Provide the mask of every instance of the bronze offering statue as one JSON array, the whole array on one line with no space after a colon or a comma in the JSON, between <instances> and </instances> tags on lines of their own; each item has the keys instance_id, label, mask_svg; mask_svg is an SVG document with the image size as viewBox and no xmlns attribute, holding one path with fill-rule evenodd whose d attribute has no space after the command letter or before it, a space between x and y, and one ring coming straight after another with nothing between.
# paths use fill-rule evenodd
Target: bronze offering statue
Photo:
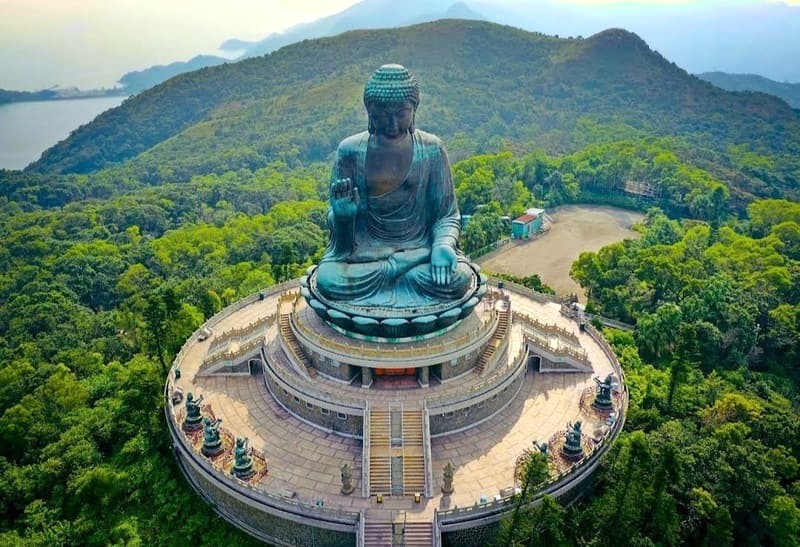
<instances>
[{"instance_id":1,"label":"bronze offering statue","mask_svg":"<svg viewBox=\"0 0 800 547\"><path fill-rule=\"evenodd\" d=\"M597 385L597 388L594 401L593 401L592 406L598 410L603 411L608 411L613 410L613 405L611 391L612 393L613 374L609 374L604 380L600 380L598 376L593 379Z\"/></svg>"},{"instance_id":2,"label":"bronze offering statue","mask_svg":"<svg viewBox=\"0 0 800 547\"><path fill-rule=\"evenodd\" d=\"M248 439L243 437L237 437L236 439L234 451L234 465L232 471L233 474L239 478L245 480L251 477L254 473L253 464L253 460L249 453L249 446Z\"/></svg>"},{"instance_id":3,"label":"bronze offering statue","mask_svg":"<svg viewBox=\"0 0 800 547\"><path fill-rule=\"evenodd\" d=\"M204 437L201 451L205 456L210 457L216 456L223 451L222 442L219 431L219 427L223 419L218 419L214 421L207 417L203 419L204 429Z\"/></svg>"},{"instance_id":4,"label":"bronze offering statue","mask_svg":"<svg viewBox=\"0 0 800 547\"><path fill-rule=\"evenodd\" d=\"M582 459L584 455L584 452L582 444L582 436L581 427L582 425L580 421L575 421L577 422L567 424L566 437L565 443L561 450L563 456L570 460L576 461Z\"/></svg>"},{"instance_id":5,"label":"bronze offering statue","mask_svg":"<svg viewBox=\"0 0 800 547\"><path fill-rule=\"evenodd\" d=\"M186 431L195 431L201 428L203 418L201 414L201 404L203 400L202 394L199 398L195 399L193 393L189 392L186 397L185 403L186 417L181 427Z\"/></svg>"}]
</instances>

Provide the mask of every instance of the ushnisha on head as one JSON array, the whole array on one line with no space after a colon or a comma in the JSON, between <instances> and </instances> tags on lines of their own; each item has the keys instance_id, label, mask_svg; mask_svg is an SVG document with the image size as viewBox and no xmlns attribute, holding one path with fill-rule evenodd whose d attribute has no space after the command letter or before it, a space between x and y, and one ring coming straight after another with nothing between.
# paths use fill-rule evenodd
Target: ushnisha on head
<instances>
[{"instance_id":1,"label":"ushnisha on head","mask_svg":"<svg viewBox=\"0 0 800 547\"><path fill-rule=\"evenodd\" d=\"M410 111L410 115L406 115L407 121L399 120L400 129L413 133L413 120L420 98L418 82L405 67L397 64L385 64L374 72L367 82L364 91L364 103L369 116L369 133L374 134L387 124L388 118L395 117L403 118L403 108Z\"/></svg>"}]
</instances>

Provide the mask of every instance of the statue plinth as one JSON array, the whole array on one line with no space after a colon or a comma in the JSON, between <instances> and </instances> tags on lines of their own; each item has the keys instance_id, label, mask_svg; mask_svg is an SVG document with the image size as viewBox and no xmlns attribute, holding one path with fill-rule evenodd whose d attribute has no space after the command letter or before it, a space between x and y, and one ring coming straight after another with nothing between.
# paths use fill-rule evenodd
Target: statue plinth
<instances>
[{"instance_id":1,"label":"statue plinth","mask_svg":"<svg viewBox=\"0 0 800 547\"><path fill-rule=\"evenodd\" d=\"M581 460L584 456L584 451L581 445L576 446L578 447L570 446L565 444L561 449L561 455L566 459L570 461L577 461Z\"/></svg>"},{"instance_id":2,"label":"statue plinth","mask_svg":"<svg viewBox=\"0 0 800 547\"><path fill-rule=\"evenodd\" d=\"M202 454L207 457L214 457L220 454L224 451L222 444L222 440L218 439L217 441L207 444L204 442L201 449Z\"/></svg>"},{"instance_id":3,"label":"statue plinth","mask_svg":"<svg viewBox=\"0 0 800 547\"><path fill-rule=\"evenodd\" d=\"M236 477L242 480L246 480L252 477L255 473L253 466L252 458L246 465L240 466L234 465L232 472Z\"/></svg>"},{"instance_id":4,"label":"statue plinth","mask_svg":"<svg viewBox=\"0 0 800 547\"><path fill-rule=\"evenodd\" d=\"M192 417L194 416L187 416L181 426L184 431L189 432L197 431L203 427L203 416Z\"/></svg>"},{"instance_id":5,"label":"statue plinth","mask_svg":"<svg viewBox=\"0 0 800 547\"><path fill-rule=\"evenodd\" d=\"M381 342L403 342L435 337L451 328L471 313L488 290L488 278L480 273L478 265L470 264L473 275L472 283L468 291L459 299L426 306L402 307L374 306L361 306L355 303L332 301L321 295L316 285L317 266L312 266L308 271L308 275L301 278L301 294L317 315L338 331L354 337Z\"/></svg>"},{"instance_id":6,"label":"statue plinth","mask_svg":"<svg viewBox=\"0 0 800 547\"><path fill-rule=\"evenodd\" d=\"M596 397L592 404L592 407L599 411L604 412L608 412L613 411L613 403L611 399L601 399L600 397Z\"/></svg>"}]
</instances>

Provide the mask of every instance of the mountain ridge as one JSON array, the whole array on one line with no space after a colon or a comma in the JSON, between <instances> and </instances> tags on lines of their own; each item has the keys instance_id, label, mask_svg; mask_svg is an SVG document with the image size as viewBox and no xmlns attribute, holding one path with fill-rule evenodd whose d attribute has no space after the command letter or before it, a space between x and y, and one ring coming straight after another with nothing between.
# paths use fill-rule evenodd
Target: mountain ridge
<instances>
[{"instance_id":1,"label":"mountain ridge","mask_svg":"<svg viewBox=\"0 0 800 547\"><path fill-rule=\"evenodd\" d=\"M800 109L800 83L779 82L756 74L732 74L718 71L697 74L697 77L710 82L720 88L736 92L759 92L769 94L780 98L787 102L792 108Z\"/></svg>"},{"instance_id":2,"label":"mountain ridge","mask_svg":"<svg viewBox=\"0 0 800 547\"><path fill-rule=\"evenodd\" d=\"M156 65L137 71L132 71L125 74L118 80L125 92L136 93L154 86L180 74L212 66L216 66L231 61L228 59L211 55L198 55L186 61L178 61L163 65Z\"/></svg>"},{"instance_id":3,"label":"mountain ridge","mask_svg":"<svg viewBox=\"0 0 800 547\"><path fill-rule=\"evenodd\" d=\"M90 172L121 161L147 180L185 180L196 174L259 166L278 159L299 162L324 161L342 137L365 127L361 93L368 73L387 61L406 64L421 81L423 98L418 115L420 126L443 136L456 159L500 147L523 151L539 147L551 152L569 152L588 144L635 136L674 136L724 155L731 145L754 147L776 156L800 152L800 118L783 100L764 95L752 96L726 92L689 74L654 51L636 34L613 28L586 39L562 39L480 21L447 20L396 29L351 31L337 36L293 44L266 56L182 75L129 99L46 152L29 170L44 172ZM166 166L163 172L153 173L152 164Z\"/></svg>"}]
</instances>

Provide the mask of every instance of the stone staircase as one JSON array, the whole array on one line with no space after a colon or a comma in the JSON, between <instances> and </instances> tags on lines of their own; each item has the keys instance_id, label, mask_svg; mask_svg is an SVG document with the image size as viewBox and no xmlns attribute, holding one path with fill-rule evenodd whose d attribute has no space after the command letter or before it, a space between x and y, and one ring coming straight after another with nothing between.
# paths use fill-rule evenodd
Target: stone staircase
<instances>
[{"instance_id":1,"label":"stone staircase","mask_svg":"<svg viewBox=\"0 0 800 547\"><path fill-rule=\"evenodd\" d=\"M426 478L424 417L422 410L407 411L403 410L371 409L369 416L369 495L381 494L398 496L419 494L425 495Z\"/></svg>"},{"instance_id":2,"label":"stone staircase","mask_svg":"<svg viewBox=\"0 0 800 547\"><path fill-rule=\"evenodd\" d=\"M286 313L279 316L279 326L280 334L290 351L297 362L302 364L309 377L317 377L317 372L311 365L312 363L298 342L293 332L289 323L290 319L290 314Z\"/></svg>"},{"instance_id":3,"label":"stone staircase","mask_svg":"<svg viewBox=\"0 0 800 547\"><path fill-rule=\"evenodd\" d=\"M417 493L425 494L425 461L422 411L403 411L402 416L402 423L403 485L403 493L408 496Z\"/></svg>"},{"instance_id":4,"label":"stone staircase","mask_svg":"<svg viewBox=\"0 0 800 547\"><path fill-rule=\"evenodd\" d=\"M404 541L403 545L410 547L429 547L433 546L433 534L432 523L428 522L407 522L405 525Z\"/></svg>"},{"instance_id":5,"label":"stone staircase","mask_svg":"<svg viewBox=\"0 0 800 547\"><path fill-rule=\"evenodd\" d=\"M367 521L364 525L364 541L362 545L372 547L391 547L393 544L392 540L393 536L393 526L391 522L373 522Z\"/></svg>"},{"instance_id":6,"label":"stone staircase","mask_svg":"<svg viewBox=\"0 0 800 547\"><path fill-rule=\"evenodd\" d=\"M509 330L510 311L508 307L499 312L498 324L490 340L481 355L476 365L473 370L477 375L482 373L504 338L507 334Z\"/></svg>"},{"instance_id":7,"label":"stone staircase","mask_svg":"<svg viewBox=\"0 0 800 547\"><path fill-rule=\"evenodd\" d=\"M390 493L392 488L391 471L391 413L385 409L371 409L370 413L369 474L369 495Z\"/></svg>"},{"instance_id":8,"label":"stone staircase","mask_svg":"<svg viewBox=\"0 0 800 547\"><path fill-rule=\"evenodd\" d=\"M368 547L387 547L396 546L419 547L433 547L433 535L432 522L400 522L396 523L388 522L371 522L367 520L364 525L364 545Z\"/></svg>"}]
</instances>

